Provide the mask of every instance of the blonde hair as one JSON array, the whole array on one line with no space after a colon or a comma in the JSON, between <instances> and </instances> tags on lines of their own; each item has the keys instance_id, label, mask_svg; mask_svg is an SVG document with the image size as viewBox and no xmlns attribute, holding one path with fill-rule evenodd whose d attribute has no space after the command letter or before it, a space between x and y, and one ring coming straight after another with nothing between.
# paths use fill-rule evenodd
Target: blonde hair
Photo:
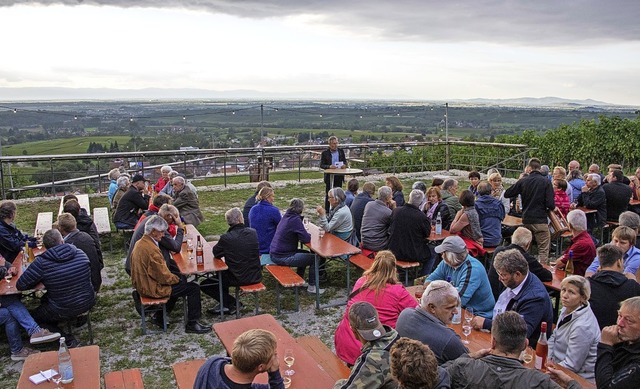
<instances>
[{"instance_id":1,"label":"blonde hair","mask_svg":"<svg viewBox=\"0 0 640 389\"><path fill-rule=\"evenodd\" d=\"M260 329L253 329L245 332L238 336L234 342L231 354L232 364L240 371L244 373L251 373L261 364L268 364L276 351L277 345L277 341L275 335L269 331Z\"/></svg>"},{"instance_id":2,"label":"blonde hair","mask_svg":"<svg viewBox=\"0 0 640 389\"><path fill-rule=\"evenodd\" d=\"M273 193L274 195L274 190L270 187L266 186L261 189L256 197L256 200L259 201L264 200L271 196Z\"/></svg>"},{"instance_id":3,"label":"blonde hair","mask_svg":"<svg viewBox=\"0 0 640 389\"><path fill-rule=\"evenodd\" d=\"M367 279L361 288L366 289L370 289L376 292L376 296L388 284L395 284L399 283L396 267L396 257L390 250L382 250L377 253L372 266L362 274Z\"/></svg>"},{"instance_id":4,"label":"blonde hair","mask_svg":"<svg viewBox=\"0 0 640 389\"><path fill-rule=\"evenodd\" d=\"M585 300L585 302L590 299L591 291L590 285L588 281L584 277L577 275L573 275L565 278L561 281L561 288L568 284L570 284L578 288L579 293Z\"/></svg>"}]
</instances>

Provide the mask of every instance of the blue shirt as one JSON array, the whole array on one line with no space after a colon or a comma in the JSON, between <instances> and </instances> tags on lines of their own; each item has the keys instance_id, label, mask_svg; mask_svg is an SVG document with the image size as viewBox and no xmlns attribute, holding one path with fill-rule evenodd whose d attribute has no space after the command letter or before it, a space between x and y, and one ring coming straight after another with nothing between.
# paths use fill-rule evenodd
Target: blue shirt
<instances>
[{"instance_id":1,"label":"blue shirt","mask_svg":"<svg viewBox=\"0 0 640 389\"><path fill-rule=\"evenodd\" d=\"M640 266L640 250L634 246L630 246L632 247L624 254L623 259L624 273L630 273L635 275L637 271ZM596 256L591 265L587 269L586 271L595 273L600 265L598 256Z\"/></svg>"},{"instance_id":2,"label":"blue shirt","mask_svg":"<svg viewBox=\"0 0 640 389\"><path fill-rule=\"evenodd\" d=\"M339 151L337 150L331 152L331 161L332 165L336 166L336 163L340 161L339 158Z\"/></svg>"},{"instance_id":3,"label":"blue shirt","mask_svg":"<svg viewBox=\"0 0 640 389\"><path fill-rule=\"evenodd\" d=\"M466 308L473 308L474 314L487 318L492 318L495 302L484 265L472 256L468 255L463 263L455 269L442 260L434 271L427 279L427 281L444 280L451 276L451 282L459 292L462 306Z\"/></svg>"}]
</instances>

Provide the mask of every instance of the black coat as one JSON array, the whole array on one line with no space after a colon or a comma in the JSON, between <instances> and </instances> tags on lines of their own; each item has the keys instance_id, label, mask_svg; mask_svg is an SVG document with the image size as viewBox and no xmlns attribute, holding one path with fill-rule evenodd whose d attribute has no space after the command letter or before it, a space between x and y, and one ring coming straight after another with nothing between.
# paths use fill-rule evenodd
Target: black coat
<instances>
[{"instance_id":1,"label":"black coat","mask_svg":"<svg viewBox=\"0 0 640 389\"><path fill-rule=\"evenodd\" d=\"M640 296L640 285L637 281L629 279L622 273L614 271L599 271L588 278L591 288L590 304L593 312L597 319L600 328L607 326L616 324L619 304L618 303L631 297Z\"/></svg>"},{"instance_id":2,"label":"black coat","mask_svg":"<svg viewBox=\"0 0 640 389\"><path fill-rule=\"evenodd\" d=\"M65 238L65 242L72 244L84 252L89 259L91 272L91 280L93 287L96 292L99 291L101 284L102 284L101 271L104 266L103 263L102 258L98 253L98 248L90 235L77 229L69 233Z\"/></svg>"},{"instance_id":3,"label":"black coat","mask_svg":"<svg viewBox=\"0 0 640 389\"><path fill-rule=\"evenodd\" d=\"M361 228L364 211L364 209L367 203L375 200L366 192L362 192L355 196L355 197L350 207L349 207L352 215L354 228L359 241L361 241Z\"/></svg>"},{"instance_id":4,"label":"black coat","mask_svg":"<svg viewBox=\"0 0 640 389\"><path fill-rule=\"evenodd\" d=\"M131 186L120 199L116 211L113 221L116 222L126 223L135 226L139 219L139 211L148 209L149 200L148 196L144 196L137 188Z\"/></svg>"},{"instance_id":5,"label":"black coat","mask_svg":"<svg viewBox=\"0 0 640 389\"><path fill-rule=\"evenodd\" d=\"M615 181L601 186L606 196L606 221L613 221L617 222L621 213L626 211L629 205L629 201L632 195L632 191L630 187L620 182Z\"/></svg>"},{"instance_id":6,"label":"black coat","mask_svg":"<svg viewBox=\"0 0 640 389\"><path fill-rule=\"evenodd\" d=\"M332 164L331 149L326 149L321 153L320 168L323 169L329 169ZM341 187L344 180L344 176L340 175L334 175L334 187ZM337 150L339 155L339 161L343 162L346 165L347 162L345 154L342 149L338 148ZM328 189L330 186L330 175L325 173L324 177L324 181Z\"/></svg>"},{"instance_id":7,"label":"black coat","mask_svg":"<svg viewBox=\"0 0 640 389\"><path fill-rule=\"evenodd\" d=\"M261 281L262 271L260 260L259 247L257 232L253 228L245 227L244 224L238 224L230 227L226 234L221 235L219 242L213 248L213 253L216 258L220 258L224 257L226 263L229 268L228 273L235 278L233 285L247 285L256 283Z\"/></svg>"},{"instance_id":8,"label":"black coat","mask_svg":"<svg viewBox=\"0 0 640 389\"><path fill-rule=\"evenodd\" d=\"M392 218L389 230L390 235L389 242L389 248L394 254L398 260L423 263L431 258L431 253L429 249L427 239L431 231L431 222L424 212L411 204L405 204L404 206L395 208L392 213Z\"/></svg>"},{"instance_id":9,"label":"black coat","mask_svg":"<svg viewBox=\"0 0 640 389\"><path fill-rule=\"evenodd\" d=\"M522 201L523 215L523 224L547 224L547 212L555 208L554 194L552 185L548 178L544 176L538 171L532 171L528 176L519 180L512 186L506 190L504 196L508 198L514 198L521 194Z\"/></svg>"},{"instance_id":10,"label":"black coat","mask_svg":"<svg viewBox=\"0 0 640 389\"><path fill-rule=\"evenodd\" d=\"M590 209L596 209L597 213L592 218L589 213L587 219L588 223L588 229L591 230L596 227L603 225L607 219L607 212L606 195L601 185L594 190L595 191L582 192L577 199L577 206L583 206Z\"/></svg>"}]
</instances>

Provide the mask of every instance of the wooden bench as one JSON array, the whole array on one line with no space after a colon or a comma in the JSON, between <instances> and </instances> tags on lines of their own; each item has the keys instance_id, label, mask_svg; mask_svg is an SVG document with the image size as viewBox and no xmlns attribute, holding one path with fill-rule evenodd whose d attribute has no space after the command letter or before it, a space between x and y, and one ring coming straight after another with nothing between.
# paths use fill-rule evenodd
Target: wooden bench
<instances>
[{"instance_id":1,"label":"wooden bench","mask_svg":"<svg viewBox=\"0 0 640 389\"><path fill-rule=\"evenodd\" d=\"M267 265L266 268L269 273L273 276L278 283L276 287L277 307L277 313L281 314L280 293L280 287L289 288L294 288L295 298L295 312L299 311L299 297L298 288L305 283L304 279L300 276L288 266L271 265Z\"/></svg>"},{"instance_id":2,"label":"wooden bench","mask_svg":"<svg viewBox=\"0 0 640 389\"><path fill-rule=\"evenodd\" d=\"M419 262L409 262L398 260L396 260L396 266L401 269L402 272L404 272L405 278L405 283L404 281L405 286L410 286L409 283L409 270L415 268L420 267L422 264Z\"/></svg>"},{"instance_id":3,"label":"wooden bench","mask_svg":"<svg viewBox=\"0 0 640 389\"><path fill-rule=\"evenodd\" d=\"M53 220L53 212L40 212L37 216L36 224L33 236L38 237L38 235L41 235L52 228Z\"/></svg>"},{"instance_id":4,"label":"wooden bench","mask_svg":"<svg viewBox=\"0 0 640 389\"><path fill-rule=\"evenodd\" d=\"M163 332L167 332L167 323L168 319L166 309L166 305L169 299L168 297L164 298L153 298L139 295L135 290L134 293L134 300L136 295L140 297L141 311L141 324L143 336L147 334L146 318L146 314L151 312L158 311L162 310L163 324Z\"/></svg>"},{"instance_id":5,"label":"wooden bench","mask_svg":"<svg viewBox=\"0 0 640 389\"><path fill-rule=\"evenodd\" d=\"M258 315L259 311L259 297L258 292L266 290L266 286L260 282L255 284L240 286L241 287L236 287L235 291L236 307L236 319L240 318L240 292L247 294L253 294L255 301L255 315Z\"/></svg>"},{"instance_id":6,"label":"wooden bench","mask_svg":"<svg viewBox=\"0 0 640 389\"><path fill-rule=\"evenodd\" d=\"M144 389L144 385L140 369L135 368L131 369L109 372L104 375L105 389Z\"/></svg>"},{"instance_id":7,"label":"wooden bench","mask_svg":"<svg viewBox=\"0 0 640 389\"><path fill-rule=\"evenodd\" d=\"M491 266L493 255L495 252L497 247L484 247L485 253L483 257L483 261L482 261L484 266L487 271L488 272Z\"/></svg>"},{"instance_id":8,"label":"wooden bench","mask_svg":"<svg viewBox=\"0 0 640 389\"><path fill-rule=\"evenodd\" d=\"M343 361L338 358L318 337L310 336L304 336L296 338L296 342L316 361L321 368L335 380L346 378L350 376L350 370Z\"/></svg>"},{"instance_id":9,"label":"wooden bench","mask_svg":"<svg viewBox=\"0 0 640 389\"><path fill-rule=\"evenodd\" d=\"M374 261L370 258L362 254L356 254L349 257L349 262L364 271L368 270L373 264Z\"/></svg>"}]
</instances>

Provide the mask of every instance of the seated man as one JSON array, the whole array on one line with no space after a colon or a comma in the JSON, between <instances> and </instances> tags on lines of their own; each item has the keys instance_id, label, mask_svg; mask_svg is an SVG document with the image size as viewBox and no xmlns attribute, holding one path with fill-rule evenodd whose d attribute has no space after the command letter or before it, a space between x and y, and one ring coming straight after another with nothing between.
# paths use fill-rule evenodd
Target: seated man
<instances>
[{"instance_id":1,"label":"seated man","mask_svg":"<svg viewBox=\"0 0 640 389\"><path fill-rule=\"evenodd\" d=\"M435 280L450 280L459 292L462 306L466 308L472 308L475 314L487 318L491 318L493 314L493 309L495 302L484 265L470 255L463 239L458 236L451 236L444 239L441 245L435 247L436 253L442 254L443 260L429 276L426 280L426 284Z\"/></svg>"},{"instance_id":2,"label":"seated man","mask_svg":"<svg viewBox=\"0 0 640 389\"><path fill-rule=\"evenodd\" d=\"M260 259L258 238L255 229L244 226L242 213L239 208L232 208L225 213L225 220L229 226L229 230L221 236L219 241L213 248L213 255L217 258L224 258L229 270L222 272L223 303L224 309L233 315L236 311L236 300L233 296L229 294L229 286L238 286L254 284L261 281L262 271ZM217 300L220 298L218 293L208 293Z\"/></svg>"},{"instance_id":3,"label":"seated man","mask_svg":"<svg viewBox=\"0 0 640 389\"><path fill-rule=\"evenodd\" d=\"M605 193L606 199L607 217L606 221L612 221L617 222L620 214L628 209L629 204L629 200L632 196L632 191L628 184L623 183L624 175L621 170L612 170L607 177L607 184L601 186Z\"/></svg>"},{"instance_id":4,"label":"seated man","mask_svg":"<svg viewBox=\"0 0 640 389\"><path fill-rule=\"evenodd\" d=\"M503 246L497 247L494 253L494 258L501 252L506 250L515 249L521 253L527 262L529 267L529 271L534 274L543 282L547 282L552 281L553 277L550 271L543 267L537 259L527 252L530 248L533 237L531 231L523 227L518 227L514 232L511 238L511 244L508 246ZM505 286L500 281L492 260L491 265L489 270L488 277L494 297L497 300L500 294L504 290Z\"/></svg>"},{"instance_id":5,"label":"seated man","mask_svg":"<svg viewBox=\"0 0 640 389\"><path fill-rule=\"evenodd\" d=\"M424 193L419 190L411 190L408 202L403 206L395 208L392 212L392 217L389 229L389 249L393 252L397 259L402 261L419 262L422 264L421 275L430 272L433 264L433 260L428 245L428 240L431 230L431 224L426 214L418 208L424 199Z\"/></svg>"},{"instance_id":6,"label":"seated man","mask_svg":"<svg viewBox=\"0 0 640 389\"><path fill-rule=\"evenodd\" d=\"M383 186L378 189L378 199L366 204L362 220L361 232L363 249L375 252L388 249L389 241L389 227L391 223L392 211L395 207L395 203L392 198L392 189L387 186Z\"/></svg>"},{"instance_id":7,"label":"seated man","mask_svg":"<svg viewBox=\"0 0 640 389\"><path fill-rule=\"evenodd\" d=\"M347 189L345 192L346 199L345 200L345 205L349 207L350 207L355 197L358 193L359 186L359 182L357 178L353 178L348 181L347 185Z\"/></svg>"},{"instance_id":8,"label":"seated man","mask_svg":"<svg viewBox=\"0 0 640 389\"><path fill-rule=\"evenodd\" d=\"M6 307L2 306L0 309L0 325L4 325L7 339L9 344L11 355L11 360L16 361L22 361L27 359L27 357L33 354L39 353L40 351L33 349L29 347L23 346L18 322L15 319Z\"/></svg>"},{"instance_id":9,"label":"seated man","mask_svg":"<svg viewBox=\"0 0 640 389\"><path fill-rule=\"evenodd\" d=\"M76 219L69 213L61 213L57 219L57 226L65 242L72 244L84 252L89 259L91 272L91 282L95 291L98 292L102 283L101 271L104 266L102 260L101 256L98 255L98 249L96 246L94 241L90 235L76 228Z\"/></svg>"},{"instance_id":10,"label":"seated man","mask_svg":"<svg viewBox=\"0 0 640 389\"><path fill-rule=\"evenodd\" d=\"M133 229L142 213L148 208L149 202L149 196L142 193L145 188L145 178L141 175L137 174L132 177L130 186L119 200L113 219L115 226L119 229Z\"/></svg>"},{"instance_id":11,"label":"seated man","mask_svg":"<svg viewBox=\"0 0 640 389\"><path fill-rule=\"evenodd\" d=\"M587 269L593 261L596 255L596 249L593 240L587 231L587 219L585 213L580 210L571 210L567 216L567 220L572 236L572 243L557 260L556 264L556 268L561 270L566 268L566 265L571 255L574 268L574 274L584 276Z\"/></svg>"},{"instance_id":12,"label":"seated man","mask_svg":"<svg viewBox=\"0 0 640 389\"><path fill-rule=\"evenodd\" d=\"M179 176L172 179L172 183L174 194L174 200L173 205L178 209L186 224L191 224L196 227L204 220L204 216L201 211L199 205L199 201L197 196L190 186L186 184L186 180L182 177Z\"/></svg>"},{"instance_id":13,"label":"seated man","mask_svg":"<svg viewBox=\"0 0 640 389\"><path fill-rule=\"evenodd\" d=\"M598 345L598 352L596 366L596 384L598 388L637 388L640 381L640 296L636 296L622 302L618 314L617 324L603 328L602 332L601 341Z\"/></svg>"},{"instance_id":14,"label":"seated man","mask_svg":"<svg viewBox=\"0 0 640 389\"><path fill-rule=\"evenodd\" d=\"M577 382L561 370L557 370L547 366L548 374L524 366L519 360L520 353L528 346L527 335L527 324L523 318L515 312L504 312L494 319L492 328L491 349L483 349L449 362L443 366L450 375L451 387L456 388L516 389L529 388L582 388Z\"/></svg>"},{"instance_id":15,"label":"seated man","mask_svg":"<svg viewBox=\"0 0 640 389\"><path fill-rule=\"evenodd\" d=\"M598 249L599 266L594 274L587 278L590 284L592 293L589 300L591 308L597 319L600 329L610 325L616 324L618 314L617 309L619 303L631 297L640 296L640 284L634 280L630 279L623 274L624 269L623 260L624 251L619 247L613 244L606 244Z\"/></svg>"},{"instance_id":16,"label":"seated man","mask_svg":"<svg viewBox=\"0 0 640 389\"><path fill-rule=\"evenodd\" d=\"M439 366L434 354L428 346L418 341L407 338L400 338L392 347L390 351L390 365L392 377L399 383L399 389L422 389L426 388L435 389L446 389L450 388L449 375L443 368Z\"/></svg>"},{"instance_id":17,"label":"seated man","mask_svg":"<svg viewBox=\"0 0 640 389\"><path fill-rule=\"evenodd\" d=\"M145 218L158 214L160 207L165 204L172 204L173 198L168 195L164 194L159 194L152 200L152 204L150 204L148 209L142 214L138 221L138 222L134 228L135 231L140 224ZM175 227L174 230L172 236L175 236ZM169 226L170 230L171 230L171 225Z\"/></svg>"},{"instance_id":18,"label":"seated man","mask_svg":"<svg viewBox=\"0 0 640 389\"><path fill-rule=\"evenodd\" d=\"M53 332L63 333L58 327L58 322L73 318L90 310L95 304L95 293L91 280L91 271L90 262L86 254L72 244L64 243L62 236L57 229L51 229L43 234L43 245L47 250L35 258L17 281L16 288L21 291L32 289L41 282L48 291L40 301L40 305L31 313L37 323ZM79 343L71 333L64 334L68 347L76 347Z\"/></svg>"},{"instance_id":19,"label":"seated man","mask_svg":"<svg viewBox=\"0 0 640 389\"><path fill-rule=\"evenodd\" d=\"M36 247L36 238L23 233L16 227L14 222L16 216L17 208L15 203L11 201L2 201L0 204L0 255L8 262L13 263L15 259L24 247L27 242L31 248Z\"/></svg>"},{"instance_id":20,"label":"seated man","mask_svg":"<svg viewBox=\"0 0 640 389\"><path fill-rule=\"evenodd\" d=\"M63 207L63 213L70 213L75 219L77 229L86 233L91 237L96 248L100 263L103 263L103 257L101 249L101 243L97 228L91 217L85 209L80 207L77 198L74 200L65 200ZM70 196L68 195L64 197Z\"/></svg>"},{"instance_id":21,"label":"seated man","mask_svg":"<svg viewBox=\"0 0 640 389\"><path fill-rule=\"evenodd\" d=\"M158 246L168 227L167 222L159 216L155 215L145 220L144 231L144 236L136 242L131 255L131 270L132 284L139 295L154 298L170 297L166 310L170 311L179 297L187 296L187 323L184 332L191 333L206 333L211 331L211 327L203 325L198 322L201 315L200 289L197 283L189 282L175 274L171 273ZM156 315L153 320L156 325L163 326L162 315Z\"/></svg>"},{"instance_id":22,"label":"seated man","mask_svg":"<svg viewBox=\"0 0 640 389\"><path fill-rule=\"evenodd\" d=\"M625 211L620 215L619 220L619 226L624 226L632 228L632 230L636 231L636 236L635 247L640 249L640 240L637 235L640 231L640 215L632 211Z\"/></svg>"},{"instance_id":23,"label":"seated man","mask_svg":"<svg viewBox=\"0 0 640 389\"><path fill-rule=\"evenodd\" d=\"M615 229L612 234L612 239L611 243L622 250L624 252L623 261L624 275L628 278L635 281L636 279L636 274L640 267L640 249L635 247L636 241L636 231L629 227L621 226ZM593 275L601 264L599 258L596 257L586 271L586 276L589 277Z\"/></svg>"},{"instance_id":24,"label":"seated man","mask_svg":"<svg viewBox=\"0 0 640 389\"><path fill-rule=\"evenodd\" d=\"M582 189L582 193L578 196L577 203L578 207L583 206L589 209L597 210L597 212L589 216L588 220L588 230L591 231L595 228L603 226L607 219L607 214L606 195L600 184L600 176L597 174L587 174L586 184Z\"/></svg>"},{"instance_id":25,"label":"seated man","mask_svg":"<svg viewBox=\"0 0 640 389\"><path fill-rule=\"evenodd\" d=\"M381 325L377 310L368 302L361 301L353 304L349 310L349 323L356 338L363 344L362 353L355 362L348 379L343 379L336 382L334 389L364 388L397 389L397 384L391 375L389 361L389 351L394 342L398 339L398 333L390 327Z\"/></svg>"},{"instance_id":26,"label":"seated man","mask_svg":"<svg viewBox=\"0 0 640 389\"><path fill-rule=\"evenodd\" d=\"M459 199L458 192L459 185L457 180L453 179L448 179L443 182L441 193L442 195L442 199L449 208L450 215L455 215L458 211L462 209Z\"/></svg>"},{"instance_id":27,"label":"seated man","mask_svg":"<svg viewBox=\"0 0 640 389\"><path fill-rule=\"evenodd\" d=\"M445 281L436 280L430 283L425 289L418 307L403 310L399 316L396 325L396 329L400 337L406 337L420 341L430 347L440 364L458 357L468 351L459 337L449 325L457 308L459 300L458 292L452 285Z\"/></svg>"},{"instance_id":28,"label":"seated man","mask_svg":"<svg viewBox=\"0 0 640 389\"><path fill-rule=\"evenodd\" d=\"M231 357L213 357L206 361L199 370L195 378L194 389L221 389L240 388L263 389L283 389L284 385L279 369L279 360L277 352L277 340L273 333L260 329L251 329L238 336L234 342ZM254 378L259 374L267 371L269 378L269 385L253 383Z\"/></svg>"},{"instance_id":29,"label":"seated man","mask_svg":"<svg viewBox=\"0 0 640 389\"><path fill-rule=\"evenodd\" d=\"M553 323L553 309L551 301L544 285L535 275L529 272L527 262L519 251L514 249L501 252L494 259L494 265L500 280L506 288L500 295L495 305L493 317L502 312L514 311L523 316L527 326L527 336L530 344L534 349L540 334L541 322ZM492 320L477 316L472 319L472 324L475 329L492 329ZM552 326L547 325L547 336L551 336Z\"/></svg>"},{"instance_id":30,"label":"seated man","mask_svg":"<svg viewBox=\"0 0 640 389\"><path fill-rule=\"evenodd\" d=\"M376 200L371 196L374 196L376 190L375 188L375 184L371 182L367 182L363 185L362 192L356 195L350 207L349 207L352 215L353 221L353 226L359 241L361 241L361 228L364 209L367 203Z\"/></svg>"},{"instance_id":31,"label":"seated man","mask_svg":"<svg viewBox=\"0 0 640 389\"><path fill-rule=\"evenodd\" d=\"M497 247L502 241L502 221L505 216L505 210L504 206L500 200L492 195L492 186L487 182L483 181L478 184L478 197L475 202L475 208L478 214L483 238L483 247Z\"/></svg>"}]
</instances>

